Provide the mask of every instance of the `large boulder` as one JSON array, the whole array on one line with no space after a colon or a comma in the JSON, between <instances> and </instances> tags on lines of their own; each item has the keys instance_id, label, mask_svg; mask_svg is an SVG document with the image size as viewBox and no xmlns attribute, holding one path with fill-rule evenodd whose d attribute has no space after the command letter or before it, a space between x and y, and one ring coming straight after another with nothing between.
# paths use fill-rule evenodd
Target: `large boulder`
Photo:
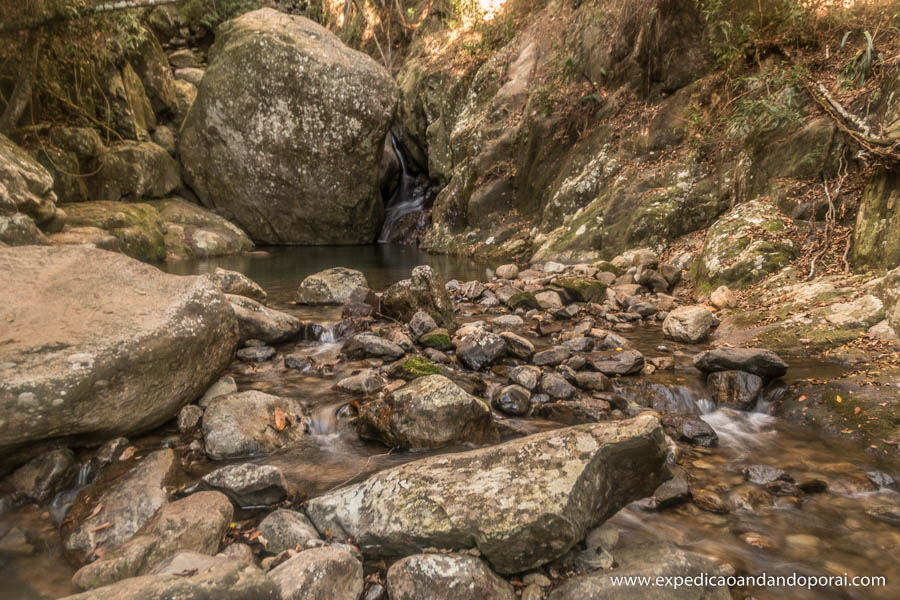
<instances>
[{"instance_id":1,"label":"large boulder","mask_svg":"<svg viewBox=\"0 0 900 600\"><path fill-rule=\"evenodd\" d=\"M578 426L538 434L473 451L431 457L377 473L365 481L309 500L307 512L317 529L341 538L352 538L366 557L385 557L408 555L426 547L466 549L475 547L496 571L505 574L532 569L562 556L595 527L631 501L650 495L667 477L665 436L657 418L648 415L622 421Z\"/></svg>"},{"instance_id":2,"label":"large boulder","mask_svg":"<svg viewBox=\"0 0 900 600\"><path fill-rule=\"evenodd\" d=\"M68 597L64 600L169 600L175 598L195 600L281 600L281 595L276 584L259 569L252 565L235 561L217 561L210 567L193 574L189 572L170 575L148 575L125 579L116 583Z\"/></svg>"},{"instance_id":3,"label":"large boulder","mask_svg":"<svg viewBox=\"0 0 900 600\"><path fill-rule=\"evenodd\" d=\"M0 134L0 242L9 245L42 244L47 243L39 228L47 225L57 213L56 204L56 196L53 190L54 181L50 173L22 149L17 146L4 136Z\"/></svg>"},{"instance_id":4,"label":"large boulder","mask_svg":"<svg viewBox=\"0 0 900 600\"><path fill-rule=\"evenodd\" d=\"M306 434L302 407L297 400L275 396L257 391L247 391L218 396L209 401L203 416L202 427L207 455L217 460L237 458L267 454L296 443Z\"/></svg>"},{"instance_id":5,"label":"large boulder","mask_svg":"<svg viewBox=\"0 0 900 600\"><path fill-rule=\"evenodd\" d=\"M391 600L417 600L421 598L440 598L444 600L469 600L475 598L482 600L515 600L516 596L511 585L499 577L480 559L472 556L435 554L416 554L397 561L388 571L386 584Z\"/></svg>"},{"instance_id":6,"label":"large boulder","mask_svg":"<svg viewBox=\"0 0 900 600\"><path fill-rule=\"evenodd\" d=\"M103 245L104 248L120 251L130 257L145 261L163 261L167 255L165 227L156 208L148 203L107 201L76 202L64 205L63 232L51 236L51 241L55 244L68 244L91 243L100 246L101 242L97 238L97 232L103 232L115 238L118 243L113 246Z\"/></svg>"},{"instance_id":7,"label":"large boulder","mask_svg":"<svg viewBox=\"0 0 900 600\"><path fill-rule=\"evenodd\" d=\"M357 424L361 435L379 440L391 447L410 448L432 448L460 442L481 443L499 440L499 435L493 421L491 410L485 402L471 395L443 375L431 375L418 378L392 393L387 399L373 401L362 406Z\"/></svg>"},{"instance_id":8,"label":"large boulder","mask_svg":"<svg viewBox=\"0 0 900 600\"><path fill-rule=\"evenodd\" d=\"M368 288L368 283L363 273L357 270L340 267L335 267L308 276L300 284L295 301L299 304L317 305L322 304L342 304L349 299L352 292L357 288Z\"/></svg>"},{"instance_id":9,"label":"large boulder","mask_svg":"<svg viewBox=\"0 0 900 600\"><path fill-rule=\"evenodd\" d=\"M156 513L133 537L100 560L91 563L78 570L72 579L81 589L90 589L110 584L123 579L149 573L160 562L183 550L190 550L201 554L212 555L216 553L233 517L233 507L225 495L214 491L203 491L163 506Z\"/></svg>"},{"instance_id":10,"label":"large boulder","mask_svg":"<svg viewBox=\"0 0 900 600\"><path fill-rule=\"evenodd\" d=\"M438 326L452 331L455 327L455 323L453 315L453 304L442 280L437 275L430 266L422 265L414 268L410 279L402 280L391 286L382 294L381 303L382 313L404 322L409 322L418 311L423 311L433 318Z\"/></svg>"},{"instance_id":11,"label":"large boulder","mask_svg":"<svg viewBox=\"0 0 900 600\"><path fill-rule=\"evenodd\" d=\"M77 444L99 443L113 437L147 431L174 417L182 406L200 397L232 359L238 340L238 326L226 297L206 278L174 276L119 254L90 248L72 246L0 249L0 317L6 342L0 346L0 460L0 470L6 462L16 462L21 450L36 443L57 440Z\"/></svg>"},{"instance_id":12,"label":"large boulder","mask_svg":"<svg viewBox=\"0 0 900 600\"><path fill-rule=\"evenodd\" d=\"M400 98L390 74L371 58L344 45L334 34L310 20L268 9L249 12L221 26L209 54L210 63L200 83L197 96L183 126L180 147L186 180L202 202L241 226L255 242L274 244L345 244L373 242L383 215L378 182L384 141Z\"/></svg>"},{"instance_id":13,"label":"large boulder","mask_svg":"<svg viewBox=\"0 0 900 600\"><path fill-rule=\"evenodd\" d=\"M737 206L721 217L709 229L696 268L699 283L712 286L727 285L733 289L751 284L780 269L797 256L799 250L785 234L786 229L778 209L768 201L754 200Z\"/></svg>"},{"instance_id":14,"label":"large boulder","mask_svg":"<svg viewBox=\"0 0 900 600\"><path fill-rule=\"evenodd\" d=\"M900 176L894 171L879 171L869 182L866 188L857 214L856 225L853 232L852 259L857 264L889 269L900 265L900 205Z\"/></svg>"}]
</instances>

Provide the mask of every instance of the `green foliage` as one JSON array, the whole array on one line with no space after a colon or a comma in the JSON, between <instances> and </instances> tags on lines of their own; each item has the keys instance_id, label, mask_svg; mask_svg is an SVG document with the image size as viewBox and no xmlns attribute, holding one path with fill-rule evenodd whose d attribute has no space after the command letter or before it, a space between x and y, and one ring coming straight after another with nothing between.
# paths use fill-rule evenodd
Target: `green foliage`
<instances>
[{"instance_id":1,"label":"green foliage","mask_svg":"<svg viewBox=\"0 0 900 600\"><path fill-rule=\"evenodd\" d=\"M736 101L728 123L729 134L743 136L756 132L770 131L789 123L799 123L801 119L800 110L800 96L796 91L805 71L798 66L791 69L777 68L762 70L736 80L735 87L743 90L741 97Z\"/></svg>"},{"instance_id":2,"label":"green foliage","mask_svg":"<svg viewBox=\"0 0 900 600\"><path fill-rule=\"evenodd\" d=\"M883 53L875 54L874 39L871 33L867 30L862 33L865 40L865 46L846 64L842 70L845 85L849 87L864 85L871 76L873 68L877 64L883 63L884 59ZM848 30L843 37L840 46L843 51L852 32Z\"/></svg>"},{"instance_id":3,"label":"green foliage","mask_svg":"<svg viewBox=\"0 0 900 600\"><path fill-rule=\"evenodd\" d=\"M193 25L201 25L213 30L221 23L261 7L261 0L188 0L179 6L179 12L186 22Z\"/></svg>"}]
</instances>

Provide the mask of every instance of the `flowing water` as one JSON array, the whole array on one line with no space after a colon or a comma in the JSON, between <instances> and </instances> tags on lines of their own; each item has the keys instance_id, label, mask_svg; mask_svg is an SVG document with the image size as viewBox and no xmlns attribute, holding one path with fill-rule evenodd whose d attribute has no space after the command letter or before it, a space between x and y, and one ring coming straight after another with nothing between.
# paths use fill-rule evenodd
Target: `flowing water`
<instances>
[{"instance_id":1,"label":"flowing water","mask_svg":"<svg viewBox=\"0 0 900 600\"><path fill-rule=\"evenodd\" d=\"M432 192L432 186L427 177L421 176L412 169L401 144L392 132L390 137L393 150L400 164L400 173L398 178L397 187L391 196L385 203L385 216L381 231L378 237L378 243L387 243L391 241L391 234L396 223L404 216L411 213L421 212L425 209Z\"/></svg>"},{"instance_id":2,"label":"flowing water","mask_svg":"<svg viewBox=\"0 0 900 600\"><path fill-rule=\"evenodd\" d=\"M752 413L714 409L701 378L689 365L694 348L663 341L658 325L623 334L647 356L675 356L675 370L618 380L617 391L647 406L700 414L720 435L718 448L684 447L677 463L690 480L695 494L701 489L717 494L728 508L723 514L705 511L690 502L659 511L643 509L639 502L621 511L608 522L627 540L666 540L729 562L739 574L872 575L887 577L888 587L801 590L779 588L736 590L735 598L895 598L900 580L900 528L872 516L866 511L879 505L900 506L900 494L873 485L866 474L877 470L900 478L897 465L876 458L856 445L821 436L816 430L792 425L766 414L764 402ZM337 362L340 342L299 342L280 347L276 360L252 367L235 363L229 370L241 389L255 389L300 399L308 409L310 433L301 447L255 461L281 467L292 493L309 498L382 469L426 456L428 452L391 452L377 444L360 441L349 423L348 397L333 389L333 384L354 368ZM413 248L378 245L362 247L272 249L257 255L168 264L168 271L183 274L203 273L219 267L242 271L269 291L269 305L326 325L339 319L339 308L298 308L290 302L302 277L327 267L342 266L361 269L377 292L403 277L417 264L430 264L447 279L484 279L485 267L455 258L426 256ZM12 525L23 529L36 549L28 556L0 555L0 575L7 583L0 598L50 598L73 592L68 580L75 568L64 560L50 510L24 506L0 517L0 536ZM761 494L757 485L747 482L741 470L751 465L768 465L782 469L796 481L827 481L828 490L796 497ZM792 363L786 382L802 378L834 376L842 367L806 360ZM546 420L497 418L505 437L562 426ZM290 353L314 357L317 367L305 372L284 368L282 357ZM173 443L178 438L171 425L135 444L147 448ZM185 465L188 482L218 466L204 459ZM480 318L477 308L467 307L466 319ZM488 387L503 380L487 374Z\"/></svg>"}]
</instances>

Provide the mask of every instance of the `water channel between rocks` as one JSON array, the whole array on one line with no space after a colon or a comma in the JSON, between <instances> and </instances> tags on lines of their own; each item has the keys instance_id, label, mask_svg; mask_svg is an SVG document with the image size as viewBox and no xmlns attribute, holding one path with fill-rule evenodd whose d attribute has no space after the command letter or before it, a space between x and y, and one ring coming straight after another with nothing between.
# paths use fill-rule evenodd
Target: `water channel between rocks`
<instances>
[{"instance_id":1,"label":"water channel between rocks","mask_svg":"<svg viewBox=\"0 0 900 600\"><path fill-rule=\"evenodd\" d=\"M627 397L643 397L642 405L679 406L681 411L699 413L718 432L719 446L712 449L684 445L679 464L689 474L694 492L705 490L729 500L731 507L725 515L703 510L690 502L655 512L629 506L607 522L619 528L623 540L666 540L732 564L739 574L876 575L887 577L888 587L877 589L754 589L735 597L778 598L894 598L900 582L900 529L866 513L873 505L900 505L900 494L873 486L865 473L876 470L899 476L896 464L885 464L853 444L820 436L816 431L786 423L764 413L714 410L700 374L689 366L691 357L700 349L664 341L658 324L622 334L648 357L661 356L661 343L675 351L676 369L617 380L616 391ZM229 370L241 390L254 389L299 399L311 414L310 431L301 448L253 461L280 467L292 492L311 497L381 469L426 456L426 452L388 452L385 447L360 440L341 410L352 398L332 388L336 381L351 372L341 364L326 375L284 368L282 356L291 353L314 356L319 364L336 363L340 343L301 342L283 345L274 361L249 367L235 361ZM198 274L220 267L242 272L267 289L269 306L324 325L340 319L340 307L300 307L292 303L297 287L305 276L336 265L362 270L376 292L407 276L414 265L428 263L446 279L485 279L486 268L463 259L426 255L411 247L378 245L359 247L271 248L268 253L167 264L162 268L176 274ZM0 533L14 525L24 530L35 549L29 556L0 556L1 599L53 598L76 592L69 579L75 568L64 560L56 528L42 510L29 505L0 516ZM796 480L822 479L829 484L826 492L796 497L760 496L740 471L748 465L769 465L782 469ZM785 381L833 376L841 367L809 360L793 361ZM563 423L534 419L513 419L497 415L505 432L533 432L560 427ZM181 442L172 424L151 435L132 441L141 451ZM202 460L188 468L187 481L194 480L218 465ZM462 320L478 319L484 315L471 307L462 314ZM489 373L484 376L488 383L502 381ZM539 348L547 343L533 338Z\"/></svg>"}]
</instances>

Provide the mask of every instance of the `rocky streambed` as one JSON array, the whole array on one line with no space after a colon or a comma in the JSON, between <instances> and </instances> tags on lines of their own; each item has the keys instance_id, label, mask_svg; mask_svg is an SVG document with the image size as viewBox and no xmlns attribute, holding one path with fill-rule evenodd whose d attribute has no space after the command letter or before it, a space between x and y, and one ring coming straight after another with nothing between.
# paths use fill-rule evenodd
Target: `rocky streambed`
<instances>
[{"instance_id":1,"label":"rocky streambed","mask_svg":"<svg viewBox=\"0 0 900 600\"><path fill-rule=\"evenodd\" d=\"M895 456L781 417L785 406L812 404L833 390L826 382L851 366L719 343L717 329L723 310L692 304L680 283L682 269L646 251L627 252L612 263L485 268L436 259L429 268L414 250L364 247L287 251L178 265L180 273L209 273L202 277L172 277L119 255L80 248L0 250L3 271L51 275L8 280L18 300L32 293L33 303L4 299L0 430L5 469L0 520L0 565L10 598L54 598L82 592L81 598L498 598L646 598L646 590L613 588L611 575L730 575L885 576L887 587L795 589L748 587L665 590L663 597L708 598L889 598L899 576L900 506ZM96 277L115 284L97 296Z\"/></svg>"}]
</instances>

